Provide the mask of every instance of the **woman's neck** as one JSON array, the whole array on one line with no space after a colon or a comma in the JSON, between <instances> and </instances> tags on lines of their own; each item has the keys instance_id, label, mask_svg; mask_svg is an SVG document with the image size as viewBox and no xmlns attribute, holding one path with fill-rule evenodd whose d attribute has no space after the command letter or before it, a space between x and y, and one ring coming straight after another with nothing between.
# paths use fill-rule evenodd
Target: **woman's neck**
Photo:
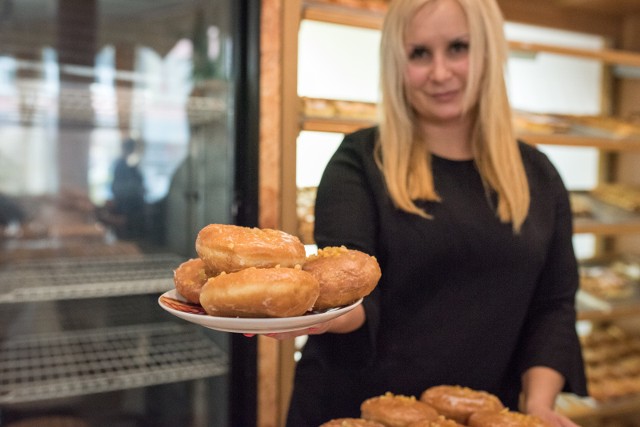
<instances>
[{"instance_id":1,"label":"woman's neck","mask_svg":"<svg viewBox=\"0 0 640 427\"><path fill-rule=\"evenodd\" d=\"M470 120L464 119L456 122L438 123L431 122L422 124L421 128L423 138L429 151L437 156L453 160L469 160L473 158L473 154L471 142L471 129Z\"/></svg>"}]
</instances>

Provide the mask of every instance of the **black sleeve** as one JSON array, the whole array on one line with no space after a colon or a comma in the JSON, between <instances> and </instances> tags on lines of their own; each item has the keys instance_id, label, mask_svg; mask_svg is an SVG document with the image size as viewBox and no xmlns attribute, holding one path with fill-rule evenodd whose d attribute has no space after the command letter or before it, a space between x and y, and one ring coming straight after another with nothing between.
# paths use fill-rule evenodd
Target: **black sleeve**
<instances>
[{"instance_id":1,"label":"black sleeve","mask_svg":"<svg viewBox=\"0 0 640 427\"><path fill-rule=\"evenodd\" d=\"M372 153L373 147L373 130L345 136L344 140L326 167L318 188L315 210L315 222L314 237L319 248L343 245L352 249L356 249L377 257L376 239L378 226L378 217L371 179L371 174L375 169ZM335 367L348 367L367 366L375 356L374 344L379 322L379 292L376 288L363 302L366 315L365 325L352 333L344 334L327 334L311 336L310 340L319 343L318 350L323 352L321 360Z\"/></svg>"},{"instance_id":2,"label":"black sleeve","mask_svg":"<svg viewBox=\"0 0 640 427\"><path fill-rule=\"evenodd\" d=\"M561 373L566 379L564 391L586 396L586 383L580 343L576 331L576 321L575 298L579 283L578 269L572 242L573 230L569 196L558 173L546 157L544 162L546 189L548 206L535 206L541 201L532 199L532 209L540 208L545 209L554 207L555 213L555 228L546 257L545 265L538 279L536 291L531 304L519 352L520 373L533 366L547 366Z\"/></svg>"},{"instance_id":3,"label":"black sleeve","mask_svg":"<svg viewBox=\"0 0 640 427\"><path fill-rule=\"evenodd\" d=\"M315 209L315 225L314 234L318 247L343 245L376 256L376 231L378 227L376 208L370 181L367 175L367 167L372 161L372 154L367 150L372 150L372 145L359 134L347 135L342 143L327 165L318 188Z\"/></svg>"}]
</instances>

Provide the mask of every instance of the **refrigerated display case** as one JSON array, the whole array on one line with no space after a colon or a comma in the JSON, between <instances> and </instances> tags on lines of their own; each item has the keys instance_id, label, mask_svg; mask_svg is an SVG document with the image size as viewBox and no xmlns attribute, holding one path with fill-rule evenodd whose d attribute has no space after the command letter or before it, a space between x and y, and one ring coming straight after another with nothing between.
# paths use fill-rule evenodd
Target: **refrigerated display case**
<instances>
[{"instance_id":1,"label":"refrigerated display case","mask_svg":"<svg viewBox=\"0 0 640 427\"><path fill-rule=\"evenodd\" d=\"M163 311L156 302L161 293L173 287L173 269L195 255L195 235L204 225L215 222L254 226L257 221L257 73L260 1L249 0L160 0L152 2L141 0L0 0L0 426L36 425L46 427L63 419L70 425L110 426L218 426L255 424L256 350L254 342L187 323Z\"/></svg>"}]
</instances>

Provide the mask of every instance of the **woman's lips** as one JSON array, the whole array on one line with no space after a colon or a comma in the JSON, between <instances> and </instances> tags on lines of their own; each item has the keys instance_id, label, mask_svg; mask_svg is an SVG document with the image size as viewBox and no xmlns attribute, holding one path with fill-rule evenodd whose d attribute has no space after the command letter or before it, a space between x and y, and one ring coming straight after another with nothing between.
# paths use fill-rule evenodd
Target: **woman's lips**
<instances>
[{"instance_id":1,"label":"woman's lips","mask_svg":"<svg viewBox=\"0 0 640 427\"><path fill-rule=\"evenodd\" d=\"M439 102L447 102L452 100L456 98L458 94L458 90L451 90L453 91L448 91L435 93L431 94L432 98Z\"/></svg>"}]
</instances>

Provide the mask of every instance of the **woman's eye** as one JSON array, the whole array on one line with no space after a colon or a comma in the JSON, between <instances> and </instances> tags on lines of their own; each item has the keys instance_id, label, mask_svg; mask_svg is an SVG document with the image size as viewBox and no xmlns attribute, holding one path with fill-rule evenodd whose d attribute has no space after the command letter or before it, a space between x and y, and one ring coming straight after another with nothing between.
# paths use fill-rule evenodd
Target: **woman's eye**
<instances>
[{"instance_id":1,"label":"woman's eye","mask_svg":"<svg viewBox=\"0 0 640 427\"><path fill-rule=\"evenodd\" d=\"M415 47L410 51L409 55L409 59L412 60L424 59L428 59L430 55L430 52L424 47L423 47L417 46L419 47Z\"/></svg>"},{"instance_id":2,"label":"woman's eye","mask_svg":"<svg viewBox=\"0 0 640 427\"><path fill-rule=\"evenodd\" d=\"M454 41L450 46L450 50L454 53L463 53L467 52L469 48L469 44L468 42L460 41Z\"/></svg>"}]
</instances>

